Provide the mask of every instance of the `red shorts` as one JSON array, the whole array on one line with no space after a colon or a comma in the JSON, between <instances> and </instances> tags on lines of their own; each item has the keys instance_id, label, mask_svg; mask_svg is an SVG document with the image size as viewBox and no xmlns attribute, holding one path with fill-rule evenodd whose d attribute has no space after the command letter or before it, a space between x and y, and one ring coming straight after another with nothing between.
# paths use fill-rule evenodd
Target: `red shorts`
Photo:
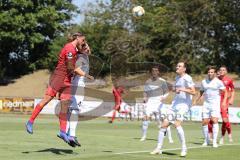
<instances>
[{"instance_id":1,"label":"red shorts","mask_svg":"<svg viewBox=\"0 0 240 160\"><path fill-rule=\"evenodd\" d=\"M51 96L52 97L56 97L57 93L59 93L59 99L62 100L71 100L72 95L71 92L71 87L70 83L68 84L65 83L61 88L56 89L55 90L53 86L49 85L45 93L45 95Z\"/></svg>"}]
</instances>

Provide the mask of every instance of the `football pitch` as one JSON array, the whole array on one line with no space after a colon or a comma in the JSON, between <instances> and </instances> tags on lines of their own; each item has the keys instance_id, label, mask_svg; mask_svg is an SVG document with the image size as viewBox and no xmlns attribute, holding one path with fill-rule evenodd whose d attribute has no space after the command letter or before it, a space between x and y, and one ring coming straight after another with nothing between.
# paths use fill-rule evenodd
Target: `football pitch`
<instances>
[{"instance_id":1,"label":"football pitch","mask_svg":"<svg viewBox=\"0 0 240 160\"><path fill-rule=\"evenodd\" d=\"M228 143L227 137L225 140L225 145L218 147L220 148L204 147L201 146L203 139L201 127L201 123L191 122L185 122L183 126L185 132L188 149L188 156L184 158L179 157L180 151L180 144L178 140L175 128L171 128L174 141L174 144L169 144L166 137L162 155L151 155L148 153L156 147L158 130L157 126L155 122L151 122L148 131L148 137L146 141L142 142L139 141L141 136L141 121L133 121L117 120L112 124L107 123L108 119L101 118L88 121L80 121L77 132L77 136L83 147L72 148L57 137L58 129L58 119L54 116L40 116L36 121L34 128L34 134L32 135L27 134L25 130L25 123L28 117L27 115L5 114L0 114L0 160L83 160L87 159L92 160L151 160L157 159L170 160L176 160L180 159L193 160L236 160L240 159L240 125L232 125L234 143Z\"/></svg>"}]
</instances>

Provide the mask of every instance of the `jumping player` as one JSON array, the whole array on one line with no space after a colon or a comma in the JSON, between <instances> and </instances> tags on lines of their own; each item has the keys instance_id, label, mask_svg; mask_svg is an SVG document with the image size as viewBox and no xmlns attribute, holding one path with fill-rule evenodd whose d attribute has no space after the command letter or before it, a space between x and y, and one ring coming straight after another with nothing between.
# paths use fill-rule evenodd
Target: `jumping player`
<instances>
[{"instance_id":1,"label":"jumping player","mask_svg":"<svg viewBox=\"0 0 240 160\"><path fill-rule=\"evenodd\" d=\"M55 97L58 92L59 94L59 98L61 101L61 109L59 114L60 130L59 136L66 142L69 143L68 137L66 132L67 118L67 114L71 98L71 80L74 73L76 74L83 75L81 71L77 68L75 70L75 64L77 57L77 47L80 48L85 44L85 36L81 33L76 33L72 35L71 36L71 42L68 42L62 49L59 55L58 62L57 66L56 66L55 70L50 78L49 84L44 97L37 105L34 110L31 116L26 125L26 129L29 134L33 134L33 124L36 118L44 107L45 106Z\"/></svg>"},{"instance_id":2,"label":"jumping player","mask_svg":"<svg viewBox=\"0 0 240 160\"><path fill-rule=\"evenodd\" d=\"M94 80L94 78L93 77L89 75L89 60L88 56L91 54L90 49L87 43L86 44L82 49L83 50L77 51L81 54L78 54L78 57L76 63L76 68L77 68L82 71L82 76L78 75L76 75L73 77L72 84L72 94L71 103L68 114L69 114L67 129L68 138L70 142L69 145L71 145L73 147L77 146L81 146L77 139L76 134L76 130L79 119L78 120L80 109L81 111L81 105L83 104L84 98L84 90L86 78L91 79L89 80Z\"/></svg>"}]
</instances>

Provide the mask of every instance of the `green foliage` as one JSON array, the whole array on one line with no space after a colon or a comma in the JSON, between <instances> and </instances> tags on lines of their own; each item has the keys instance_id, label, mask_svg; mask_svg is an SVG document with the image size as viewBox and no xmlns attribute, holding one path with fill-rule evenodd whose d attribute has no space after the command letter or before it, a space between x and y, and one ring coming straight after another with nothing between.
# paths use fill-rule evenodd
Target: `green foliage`
<instances>
[{"instance_id":1,"label":"green foliage","mask_svg":"<svg viewBox=\"0 0 240 160\"><path fill-rule=\"evenodd\" d=\"M32 70L42 68L46 68L48 65L48 61L50 61L46 59L53 58L49 54L49 46L53 40L61 34L68 28L68 23L65 23L70 20L73 14L78 9L68 0L55 0L57 1L49 0L37 0L33 1L29 0L4 0L0 2L0 58L1 70L5 70L4 74L0 74L2 79L2 76L14 76L24 74Z\"/></svg>"},{"instance_id":2,"label":"green foliage","mask_svg":"<svg viewBox=\"0 0 240 160\"><path fill-rule=\"evenodd\" d=\"M113 60L113 55L120 54L127 56L128 61L137 62L146 62L160 63L167 67L169 71L174 70L176 64L180 59L189 62L190 70L194 73L199 73L204 71L206 66L212 64L217 65L226 64L230 69L230 71L239 71L240 61L240 1L234 0L150 0L113 0L108 3L101 0L94 3L90 3L86 10L81 10L85 15L85 19L82 24L76 25L70 27L68 22L77 10L75 6L68 0L38 0L34 1L26 0L4 0L0 2L0 61L1 77L8 75L16 75L38 69L43 68L47 68L54 69L59 51L66 42L66 35L70 32L80 31L86 35L87 40L91 47L93 55L91 57L93 65L91 71L102 76L110 73ZM137 5L142 5L147 13L143 17L137 18L133 17L131 12L132 8Z\"/></svg>"},{"instance_id":3,"label":"green foliage","mask_svg":"<svg viewBox=\"0 0 240 160\"><path fill-rule=\"evenodd\" d=\"M231 71L236 71L239 67L240 45L240 31L239 14L240 2L228 0L226 1L217 0L213 1L209 0L160 0L151 0L147 1L143 0L112 0L109 5L100 1L95 6L92 3L91 10L86 11L86 19L83 25L79 26L83 32L87 32L87 36L95 54L102 58L105 62L109 62L112 54L104 50L107 42L114 42L119 44L125 41L138 42L144 46L141 51L141 56L136 58L140 61L148 61L161 63L173 70L176 64L180 60L188 61L191 71L195 73L204 72L206 65L218 65L225 64L229 67ZM144 7L146 13L143 17L135 18L131 15L131 8L136 5L140 5ZM129 58L134 54L131 50L128 50ZM113 48L112 52L117 52Z\"/></svg>"}]
</instances>

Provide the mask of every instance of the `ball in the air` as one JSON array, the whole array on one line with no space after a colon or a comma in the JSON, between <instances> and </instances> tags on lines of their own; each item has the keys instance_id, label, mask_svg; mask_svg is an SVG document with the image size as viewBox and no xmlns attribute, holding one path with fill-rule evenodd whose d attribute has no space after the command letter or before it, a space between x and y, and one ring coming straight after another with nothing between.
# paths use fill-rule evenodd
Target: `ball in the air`
<instances>
[{"instance_id":1,"label":"ball in the air","mask_svg":"<svg viewBox=\"0 0 240 160\"><path fill-rule=\"evenodd\" d=\"M143 7L139 6L135 6L132 10L133 16L136 17L140 17L144 15L145 13L145 11Z\"/></svg>"}]
</instances>

